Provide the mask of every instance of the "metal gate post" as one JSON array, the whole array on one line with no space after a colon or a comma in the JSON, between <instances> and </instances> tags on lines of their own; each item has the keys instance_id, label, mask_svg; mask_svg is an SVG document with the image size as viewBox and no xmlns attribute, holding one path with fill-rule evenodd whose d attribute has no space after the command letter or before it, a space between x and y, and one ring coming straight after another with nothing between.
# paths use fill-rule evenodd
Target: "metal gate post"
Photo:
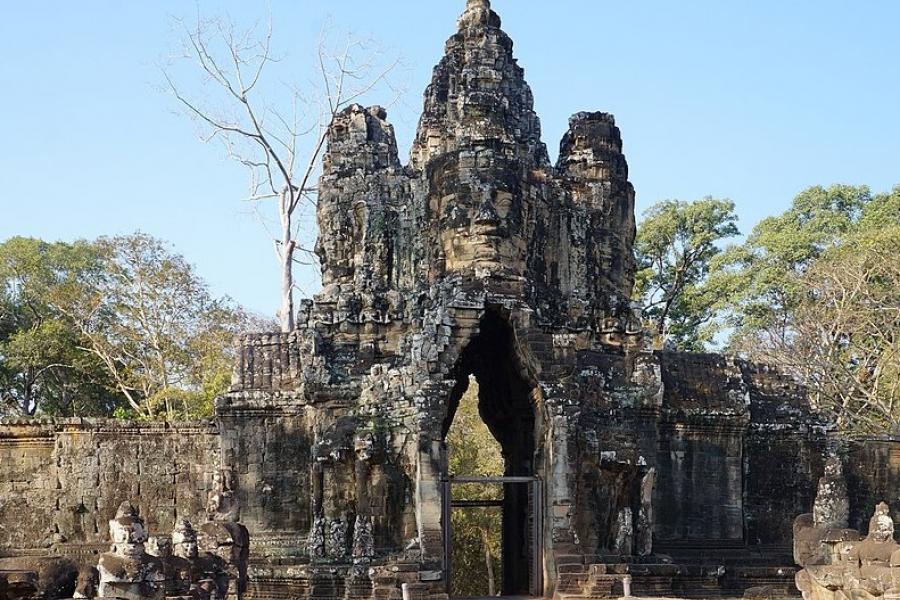
<instances>
[{"instance_id":1,"label":"metal gate post","mask_svg":"<svg viewBox=\"0 0 900 600\"><path fill-rule=\"evenodd\" d=\"M532 483L533 511L532 520L532 568L534 587L531 594L536 597L543 597L544 593L543 586L543 506L542 487L540 479L535 478Z\"/></svg>"},{"instance_id":2,"label":"metal gate post","mask_svg":"<svg viewBox=\"0 0 900 600\"><path fill-rule=\"evenodd\" d=\"M452 502L452 490L450 480L444 480L441 482L442 510L442 525L444 554L443 561L443 572L447 593L449 594L451 590L451 568L452 532L451 520Z\"/></svg>"},{"instance_id":3,"label":"metal gate post","mask_svg":"<svg viewBox=\"0 0 900 600\"><path fill-rule=\"evenodd\" d=\"M444 574L447 593L451 592L452 570L452 483L504 484L529 484L532 500L532 527L530 543L532 548L530 593L535 597L542 597L544 592L543 554L544 550L543 486L539 478L531 476L514 476L512 477L457 477L441 480L441 498L443 545L444 552L443 563Z\"/></svg>"}]
</instances>

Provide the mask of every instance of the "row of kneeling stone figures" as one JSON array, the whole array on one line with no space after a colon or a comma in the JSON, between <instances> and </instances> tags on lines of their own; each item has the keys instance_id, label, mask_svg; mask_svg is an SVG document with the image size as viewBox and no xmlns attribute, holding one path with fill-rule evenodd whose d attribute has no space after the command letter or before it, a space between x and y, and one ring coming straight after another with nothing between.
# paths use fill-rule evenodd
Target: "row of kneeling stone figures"
<instances>
[{"instance_id":1,"label":"row of kneeling stone figures","mask_svg":"<svg viewBox=\"0 0 900 600\"><path fill-rule=\"evenodd\" d=\"M796 575L795 581L805 600L873 600L883 598L887 600L900 599L900 545L894 540L894 525L888 505L883 502L877 505L869 523L869 533L863 538L857 530L848 528L848 503L840 465L830 461L820 482L813 513L801 515L794 520L794 559L802 568Z\"/></svg>"},{"instance_id":2,"label":"row of kneeling stone figures","mask_svg":"<svg viewBox=\"0 0 900 600\"><path fill-rule=\"evenodd\" d=\"M112 545L110 551L102 554L95 572L84 572L78 583L75 598L113 598L125 600L162 600L166 598L187 598L197 600L222 600L243 598L247 582L248 535L245 527L235 522L209 521L196 530L188 520L178 520L170 537L150 537L136 508L126 502L121 504L114 519L109 522Z\"/></svg>"}]
</instances>

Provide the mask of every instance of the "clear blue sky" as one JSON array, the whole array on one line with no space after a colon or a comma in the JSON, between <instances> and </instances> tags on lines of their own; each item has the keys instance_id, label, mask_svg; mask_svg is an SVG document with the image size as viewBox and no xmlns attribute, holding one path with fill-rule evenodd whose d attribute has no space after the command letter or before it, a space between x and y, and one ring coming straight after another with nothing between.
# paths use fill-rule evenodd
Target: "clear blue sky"
<instances>
[{"instance_id":1,"label":"clear blue sky","mask_svg":"<svg viewBox=\"0 0 900 600\"><path fill-rule=\"evenodd\" d=\"M640 210L663 198L730 197L736 202L745 232L762 217L783 211L797 192L810 185L843 182L888 189L900 181L900 2L809 0L700 1L494 0L535 94L547 144L554 155L570 114L582 110L613 111L621 128ZM268 236L240 202L247 189L247 175L217 147L199 143L194 128L160 89L159 64L178 43L170 17L196 14L194 2L169 0L137 1L7 2L0 28L0 182L0 240L16 234L66 240L141 230L171 241L198 269L218 294L228 294L253 309L271 315L278 305L278 273ZM329 14L335 24L375 38L405 58L408 96L390 111L404 156L408 151L425 86L464 5L463 0L271 0L277 50L286 56L278 76L308 64L321 24ZM266 18L266 2L201 0L202 13L225 12L240 24Z\"/></svg>"}]
</instances>

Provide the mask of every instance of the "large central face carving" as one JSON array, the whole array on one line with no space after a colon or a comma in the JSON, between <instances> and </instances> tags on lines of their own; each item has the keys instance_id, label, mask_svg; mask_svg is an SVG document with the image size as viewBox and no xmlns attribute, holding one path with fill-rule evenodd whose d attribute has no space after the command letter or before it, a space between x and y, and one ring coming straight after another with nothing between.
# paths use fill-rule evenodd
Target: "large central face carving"
<instances>
[{"instance_id":1,"label":"large central face carving","mask_svg":"<svg viewBox=\"0 0 900 600\"><path fill-rule=\"evenodd\" d=\"M525 269L525 235L524 226L528 212L519 183L514 176L517 171L492 165L485 168L459 168L459 163L454 156L447 160L442 160L432 170L429 208L432 219L436 220L444 262L445 273L471 273L477 276L497 275L511 277L522 277Z\"/></svg>"}]
</instances>

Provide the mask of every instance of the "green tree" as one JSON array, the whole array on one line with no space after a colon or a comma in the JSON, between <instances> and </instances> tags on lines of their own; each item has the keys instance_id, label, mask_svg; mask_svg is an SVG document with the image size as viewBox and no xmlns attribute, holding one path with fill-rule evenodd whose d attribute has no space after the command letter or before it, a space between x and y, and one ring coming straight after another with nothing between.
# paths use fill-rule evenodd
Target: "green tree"
<instances>
[{"instance_id":1,"label":"green tree","mask_svg":"<svg viewBox=\"0 0 900 600\"><path fill-rule=\"evenodd\" d=\"M54 306L72 322L85 341L83 348L100 362L118 392L126 398L130 411L120 415L149 419L161 416L167 418L204 416L212 412L212 399L226 388L234 356L231 340L251 321L250 316L227 299L214 299L205 283L183 257L173 252L160 240L140 234L101 239L96 242L103 256L103 267L89 282L74 293L57 297Z\"/></svg>"},{"instance_id":2,"label":"green tree","mask_svg":"<svg viewBox=\"0 0 900 600\"><path fill-rule=\"evenodd\" d=\"M728 311L728 322L735 330L730 343L732 351L745 351L756 344L760 335L786 338L792 312L804 296L805 286L801 278L813 262L826 250L833 247L856 226L865 207L871 200L870 188L839 185L828 187L812 187L799 194L785 213L765 219L758 224L744 243L730 247L713 261L711 283L714 287L730 290L723 299Z\"/></svg>"},{"instance_id":3,"label":"green tree","mask_svg":"<svg viewBox=\"0 0 900 600\"><path fill-rule=\"evenodd\" d=\"M652 328L656 336L655 346L672 345L680 349L698 351L711 341L715 331L715 318L722 291L706 283L711 262L720 252L719 243L723 240L739 234L733 202L709 197L693 202L671 200L658 203L646 211L638 230L635 246L638 269L634 294L643 307L643 318Z\"/></svg>"},{"instance_id":4,"label":"green tree","mask_svg":"<svg viewBox=\"0 0 900 600\"><path fill-rule=\"evenodd\" d=\"M0 245L0 408L5 413L153 418L200 417L212 414L214 398L228 388L235 353L232 339L241 331L269 329L274 325L244 311L228 299L215 299L191 265L162 242L143 234L87 241L49 243L30 238L12 238Z\"/></svg>"},{"instance_id":5,"label":"green tree","mask_svg":"<svg viewBox=\"0 0 900 600\"><path fill-rule=\"evenodd\" d=\"M865 432L869 433L900 432L900 264L896 261L900 252L900 224L859 231L824 253L810 265L798 282L805 290L791 310L785 328L788 334L762 337L754 349L755 357L777 365L798 377L808 388L813 406L831 418L842 430L853 433Z\"/></svg>"},{"instance_id":6,"label":"green tree","mask_svg":"<svg viewBox=\"0 0 900 600\"><path fill-rule=\"evenodd\" d=\"M715 259L709 285L723 290L729 322L734 328L729 348L753 360L773 364L796 377L809 391L812 404L847 432L880 432L897 430L900 376L898 346L900 298L900 278L893 263L900 248L900 186L890 192L873 196L868 187L836 185L827 188L816 186L799 193L786 213L761 221L743 244L731 247Z\"/></svg>"},{"instance_id":7,"label":"green tree","mask_svg":"<svg viewBox=\"0 0 900 600\"><path fill-rule=\"evenodd\" d=\"M451 583L452 595L462 597L493 596L498 593L501 568L501 529L502 509L498 507L468 507L452 511L454 577ZM480 417L478 406L478 383L470 376L469 386L461 399L446 439L449 455L449 471L451 476L498 477L504 475L504 461L499 444ZM482 484L461 484L453 487L454 498L470 500L502 500L502 486Z\"/></svg>"},{"instance_id":8,"label":"green tree","mask_svg":"<svg viewBox=\"0 0 900 600\"><path fill-rule=\"evenodd\" d=\"M856 226L856 231L861 232L874 230L887 227L900 226L900 186L895 186L890 192L877 195L863 207L859 221Z\"/></svg>"},{"instance_id":9,"label":"green tree","mask_svg":"<svg viewBox=\"0 0 900 600\"><path fill-rule=\"evenodd\" d=\"M82 241L71 243L49 243L30 238L14 237L0 244L0 387L1 411L14 414L81 415L87 416L108 414L121 403L121 399L114 391L99 362L81 350L83 339L74 325L55 309L52 299L73 294L102 269L101 255L95 244Z\"/></svg>"}]
</instances>

